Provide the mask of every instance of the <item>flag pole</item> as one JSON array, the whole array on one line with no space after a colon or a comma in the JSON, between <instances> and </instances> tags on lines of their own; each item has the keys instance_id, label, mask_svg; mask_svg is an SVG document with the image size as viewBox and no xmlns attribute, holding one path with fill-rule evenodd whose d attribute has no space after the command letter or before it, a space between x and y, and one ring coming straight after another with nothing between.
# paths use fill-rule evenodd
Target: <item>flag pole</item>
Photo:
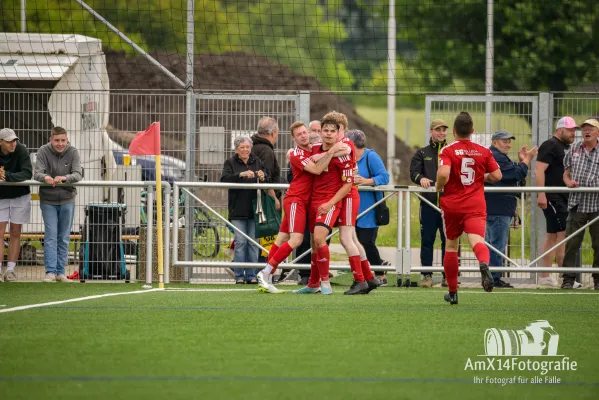
<instances>
[{"instance_id":1,"label":"flag pole","mask_svg":"<svg viewBox=\"0 0 599 400\"><path fill-rule=\"evenodd\" d=\"M157 227L157 244L158 278L159 288L164 288L164 284L163 245L163 222L162 199L161 170L160 131L158 128L158 133L155 137L156 143L155 150L156 148L156 169L155 173L156 181L156 192L157 214L156 229ZM157 122L158 126L159 128L159 122Z\"/></svg>"}]
</instances>

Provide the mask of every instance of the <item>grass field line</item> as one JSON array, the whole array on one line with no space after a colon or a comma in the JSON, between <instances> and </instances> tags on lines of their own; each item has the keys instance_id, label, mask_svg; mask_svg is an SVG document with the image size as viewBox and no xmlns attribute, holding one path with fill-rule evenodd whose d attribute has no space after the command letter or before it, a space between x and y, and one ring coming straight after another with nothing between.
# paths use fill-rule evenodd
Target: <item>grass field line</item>
<instances>
[{"instance_id":1,"label":"grass field line","mask_svg":"<svg viewBox=\"0 0 599 400\"><path fill-rule=\"evenodd\" d=\"M75 302L79 302L107 297L126 295L140 294L159 291L164 291L164 289L155 288L157 289L142 290L129 292L124 292L108 293L97 295L75 298L57 301L42 303L13 307L5 309L0 310L0 313L5 313L25 310L35 308L46 307Z\"/></svg>"},{"instance_id":2,"label":"grass field line","mask_svg":"<svg viewBox=\"0 0 599 400\"><path fill-rule=\"evenodd\" d=\"M300 376L265 376L261 377L257 376L17 376L13 377L5 376L0 376L0 382L30 382L59 381L63 382L76 381L92 381L103 382L126 381L221 381L229 382L232 381L245 381L288 382L336 382L359 383L373 382L378 383L443 383L466 384L473 384L473 379L429 378L405 377L322 377ZM558 386L562 385L599 386L599 382L587 381L562 381Z\"/></svg>"},{"instance_id":3,"label":"grass field line","mask_svg":"<svg viewBox=\"0 0 599 400\"><path fill-rule=\"evenodd\" d=\"M599 296L599 292L580 292L576 291L568 292L560 292L556 290L548 290L544 292L518 291L507 290L505 291L494 291L492 295L498 294L527 295L584 295ZM246 292L257 291L257 289L245 289L205 288L166 288L166 292ZM440 292L446 292L439 290L381 290L374 293L385 294L389 293L394 294L407 294L411 295L420 294L432 294L439 295ZM485 292L474 289L472 290L465 290L458 292L461 294L480 294L489 295Z\"/></svg>"}]
</instances>

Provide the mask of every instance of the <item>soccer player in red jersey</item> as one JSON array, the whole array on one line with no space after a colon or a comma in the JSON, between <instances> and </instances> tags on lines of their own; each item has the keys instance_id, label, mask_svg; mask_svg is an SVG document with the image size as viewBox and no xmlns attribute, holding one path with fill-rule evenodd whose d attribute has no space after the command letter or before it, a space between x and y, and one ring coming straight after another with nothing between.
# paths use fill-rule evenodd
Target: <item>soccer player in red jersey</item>
<instances>
[{"instance_id":1,"label":"soccer player in red jersey","mask_svg":"<svg viewBox=\"0 0 599 400\"><path fill-rule=\"evenodd\" d=\"M340 214L338 222L340 237L340 242L344 248L347 254L354 281L350 289L343 293L347 295L367 294L372 290L377 288L381 284L371 271L369 262L365 250L358 239L355 229L360 203L360 198L357 186L353 185L351 191L342 201ZM344 166L353 170L356 166L355 146L351 140L345 138L345 131L348 127L348 120L345 114L334 111L331 111L324 116L325 119L334 119L339 125L338 140L349 145L351 149L350 160Z\"/></svg>"},{"instance_id":2,"label":"soccer player in red jersey","mask_svg":"<svg viewBox=\"0 0 599 400\"><path fill-rule=\"evenodd\" d=\"M258 273L259 291L266 293L283 293L271 284L272 277L278 267L302 242L309 208L314 176L319 175L326 169L333 157L349 153L349 148L341 143L335 143L323 156L318 162L314 163L311 157L312 153L309 144L310 135L305 124L300 121L292 124L290 128L291 135L297 145L290 153L289 157L294 177L284 199L284 217L276 240L269 253L266 267Z\"/></svg>"},{"instance_id":3,"label":"soccer player in red jersey","mask_svg":"<svg viewBox=\"0 0 599 400\"><path fill-rule=\"evenodd\" d=\"M498 165L489 149L471 141L470 136L474 132L472 117L466 112L461 112L454 121L453 130L455 141L443 148L439 155L439 165L437 176L436 188L438 192L444 192L440 202L445 233L447 240L444 261L444 269L450 291L443 298L451 304L457 304L458 272L459 267L457 251L459 238L463 233L467 233L468 239L479 263L482 279L482 284L485 291L489 292L493 291L493 278L488 267L490 255L489 250L484 243L484 239L486 224L486 206L484 194L484 182L496 182L502 179L502 175Z\"/></svg>"},{"instance_id":4,"label":"soccer player in red jersey","mask_svg":"<svg viewBox=\"0 0 599 400\"><path fill-rule=\"evenodd\" d=\"M339 216L341 201L350 191L353 183L353 168L349 163L350 159L348 155L333 158L324 172L314 178L312 196L309 214L310 228L312 235L312 259L318 271L318 275L314 274L316 269L312 269L309 281L307 286L294 292L299 294L316 293L319 287L322 294L332 294L332 289L329 280L329 272L330 254L326 239L336 222ZM338 143L337 137L340 125L333 119L322 119L321 124L321 132L322 142L321 146L313 145L313 154L329 151Z\"/></svg>"}]
</instances>

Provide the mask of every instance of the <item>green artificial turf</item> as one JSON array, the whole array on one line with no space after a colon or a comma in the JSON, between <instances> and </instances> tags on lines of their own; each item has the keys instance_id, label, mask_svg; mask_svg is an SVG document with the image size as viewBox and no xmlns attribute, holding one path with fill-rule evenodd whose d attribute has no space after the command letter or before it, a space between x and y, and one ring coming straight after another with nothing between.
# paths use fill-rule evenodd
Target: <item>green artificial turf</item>
<instances>
[{"instance_id":1,"label":"green artificial turf","mask_svg":"<svg viewBox=\"0 0 599 400\"><path fill-rule=\"evenodd\" d=\"M207 289L211 291L161 291L120 295L0 314L0 397L13 399L70 398L110 399L217 398L271 399L334 398L390 399L395 398L431 399L532 398L598 398L599 386L595 340L599 329L599 295L590 291L499 291L487 295L480 290L461 290L459 306L450 306L442 300L443 290L384 287L366 296L342 296L345 287L334 286L334 295L268 295L256 293L255 287L168 285L171 289ZM521 329L534 320L547 320L559 335L559 354L577 362L577 371L551 371L545 375L560 378L560 384L504 384L474 383L474 377L504 378L546 376L537 371L465 371L466 361L485 361L483 337L487 328ZM140 284L4 284L0 285L0 309L96 295L140 290ZM533 360L559 360L563 357L529 357Z\"/></svg>"}]
</instances>

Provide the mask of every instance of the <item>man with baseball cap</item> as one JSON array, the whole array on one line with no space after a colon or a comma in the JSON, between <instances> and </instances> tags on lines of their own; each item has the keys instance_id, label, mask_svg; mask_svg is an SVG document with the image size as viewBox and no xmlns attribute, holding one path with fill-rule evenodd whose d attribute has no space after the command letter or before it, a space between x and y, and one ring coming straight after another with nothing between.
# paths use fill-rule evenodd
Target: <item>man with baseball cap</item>
<instances>
[{"instance_id":1,"label":"man with baseball cap","mask_svg":"<svg viewBox=\"0 0 599 400\"><path fill-rule=\"evenodd\" d=\"M430 125L430 139L428 145L417 150L411 161L410 168L410 178L416 184L425 188L434 187L437 175L439 154L446 143L447 130L448 126L442 119L434 119ZM442 261L444 258L446 240L443 228L443 224L441 214L423 201L420 202L420 219L421 247L420 258L422 266L432 266L433 261L434 243L439 230L441 238ZM421 275L420 287L429 288L433 286L432 273L424 271ZM434 193L422 193L423 197L438 207L440 194L436 192ZM443 274L442 286L446 286L445 275Z\"/></svg>"},{"instance_id":2,"label":"man with baseball cap","mask_svg":"<svg viewBox=\"0 0 599 400\"><path fill-rule=\"evenodd\" d=\"M2 260L0 260L0 282L7 281L16 281L15 268L19 254L21 229L22 225L28 223L30 219L30 186L3 186L0 191L0 232L3 237L8 222L10 222L10 239L8 253L8 267L6 273L2 275ZM18 143L18 139L13 129L5 128L0 131L0 181L13 182L22 182L32 178L32 166L27 148L23 144Z\"/></svg>"},{"instance_id":3,"label":"man with baseball cap","mask_svg":"<svg viewBox=\"0 0 599 400\"><path fill-rule=\"evenodd\" d=\"M563 177L565 184L571 188L584 187L599 188L599 122L595 119L588 119L581 125L582 133L582 141L574 143L564 157L564 163L565 171ZM563 263L563 267L576 267L576 255L580 249L584 235L583 231L571 238L573 233L591 221L596 221L589 226L592 248L594 253L593 268L599 268L599 219L599 193L572 192L569 197L568 208L569 212L566 227L566 236L570 239L566 242ZM570 289L574 288L576 273L563 273L562 289ZM593 273L594 290L599 290L599 274Z\"/></svg>"},{"instance_id":4,"label":"man with baseball cap","mask_svg":"<svg viewBox=\"0 0 599 400\"><path fill-rule=\"evenodd\" d=\"M531 160L537 155L537 147L530 149L524 145L518 152L518 163L511 161L508 155L515 137L505 130L498 130L491 137L492 143L490 149L501 170L502 178L499 182L493 183L485 182L485 186L501 187L520 186L522 181L526 178ZM513 193L485 192L486 208L487 213L485 238L488 243L499 251L504 252L508 241L511 220L516 214L518 196ZM512 288L511 284L501 280L501 274L493 271L494 287L499 288ZM503 266L503 260L501 255L491 250L489 266Z\"/></svg>"},{"instance_id":5,"label":"man with baseball cap","mask_svg":"<svg viewBox=\"0 0 599 400\"><path fill-rule=\"evenodd\" d=\"M535 168L535 186L540 187L562 187L566 186L563 179L564 168L563 164L565 153L573 142L575 137L575 132L578 126L572 117L564 116L557 121L555 135L540 145ZM537 206L543 210L546 221L546 235L540 252L544 253L565 238L566 222L568 215L568 193L550 193L538 192L537 197ZM565 246L563 245L541 259L541 266L545 267L552 266L555 257L558 266L562 266L564 256ZM538 285L551 286L557 286L557 282L550 274L542 273Z\"/></svg>"}]
</instances>

